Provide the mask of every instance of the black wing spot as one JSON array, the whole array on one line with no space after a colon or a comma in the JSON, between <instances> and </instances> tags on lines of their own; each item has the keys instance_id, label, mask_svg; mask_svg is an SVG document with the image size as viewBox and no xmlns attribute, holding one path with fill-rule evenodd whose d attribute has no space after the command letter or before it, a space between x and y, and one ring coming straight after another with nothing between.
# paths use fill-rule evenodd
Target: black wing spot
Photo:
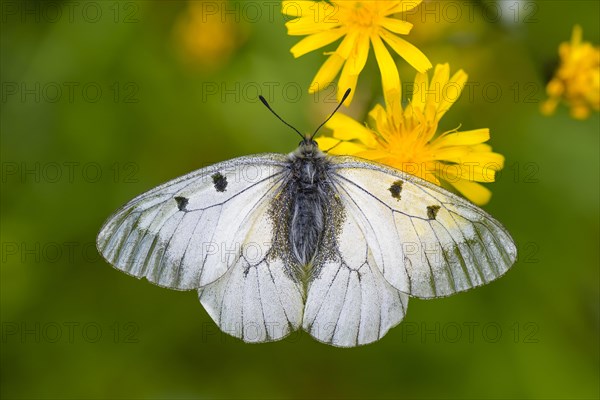
<instances>
[{"instance_id":1,"label":"black wing spot","mask_svg":"<svg viewBox=\"0 0 600 400\"><path fill-rule=\"evenodd\" d=\"M219 172L218 172L212 175L214 186L217 192L223 192L225 191L228 184L227 180L228 179L224 176Z\"/></svg>"},{"instance_id":2,"label":"black wing spot","mask_svg":"<svg viewBox=\"0 0 600 400\"><path fill-rule=\"evenodd\" d=\"M437 219L436 218L437 214L440 209L440 206L438 205L434 205L432 206L428 206L427 209L427 217L431 220Z\"/></svg>"},{"instance_id":3,"label":"black wing spot","mask_svg":"<svg viewBox=\"0 0 600 400\"><path fill-rule=\"evenodd\" d=\"M388 190L390 191L392 197L398 200L402 199L401 198L400 193L401 195L402 186L404 182L400 180L398 180L392 184Z\"/></svg>"},{"instance_id":4,"label":"black wing spot","mask_svg":"<svg viewBox=\"0 0 600 400\"><path fill-rule=\"evenodd\" d=\"M177 204L179 211L183 211L186 212L187 210L186 208L189 200L187 198L179 196L174 198L177 203Z\"/></svg>"}]
</instances>

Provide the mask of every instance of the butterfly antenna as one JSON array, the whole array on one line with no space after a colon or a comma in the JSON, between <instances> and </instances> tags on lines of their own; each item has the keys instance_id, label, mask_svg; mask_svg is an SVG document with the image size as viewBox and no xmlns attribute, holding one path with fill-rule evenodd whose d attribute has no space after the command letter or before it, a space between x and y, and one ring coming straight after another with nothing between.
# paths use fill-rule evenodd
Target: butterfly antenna
<instances>
[{"instance_id":1,"label":"butterfly antenna","mask_svg":"<svg viewBox=\"0 0 600 400\"><path fill-rule=\"evenodd\" d=\"M301 133L294 127L290 124L284 120L272 109L266 100L262 95L259 95L259 98L264 105L282 122L286 125L291 128L302 137L303 141L306 137Z\"/></svg>"},{"instance_id":2,"label":"butterfly antenna","mask_svg":"<svg viewBox=\"0 0 600 400\"><path fill-rule=\"evenodd\" d=\"M335 109L324 122L320 125L319 126L311 136L311 141L317 133L333 116L338 110L345 101L349 95L351 91L351 88L348 88L344 94L342 99Z\"/></svg>"}]
</instances>

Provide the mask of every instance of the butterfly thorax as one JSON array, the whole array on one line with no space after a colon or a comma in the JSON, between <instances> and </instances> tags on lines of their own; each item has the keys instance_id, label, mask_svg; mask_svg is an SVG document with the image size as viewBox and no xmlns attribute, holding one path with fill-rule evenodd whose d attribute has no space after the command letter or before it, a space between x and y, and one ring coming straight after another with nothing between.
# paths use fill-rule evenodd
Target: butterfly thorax
<instances>
[{"instance_id":1,"label":"butterfly thorax","mask_svg":"<svg viewBox=\"0 0 600 400\"><path fill-rule=\"evenodd\" d=\"M298 159L304 159L308 160L313 159L323 159L327 156L319 148L317 142L308 138L299 143L298 148L288 156L291 161L294 161Z\"/></svg>"},{"instance_id":2,"label":"butterfly thorax","mask_svg":"<svg viewBox=\"0 0 600 400\"><path fill-rule=\"evenodd\" d=\"M296 260L300 265L305 266L314 258L323 234L325 214L327 207L327 197L330 190L327 177L328 162L324 153L320 151L314 142L305 141L301 143L297 150L289 155L291 176L286 190L290 200L290 207L289 220L287 221L289 246Z\"/></svg>"}]
</instances>

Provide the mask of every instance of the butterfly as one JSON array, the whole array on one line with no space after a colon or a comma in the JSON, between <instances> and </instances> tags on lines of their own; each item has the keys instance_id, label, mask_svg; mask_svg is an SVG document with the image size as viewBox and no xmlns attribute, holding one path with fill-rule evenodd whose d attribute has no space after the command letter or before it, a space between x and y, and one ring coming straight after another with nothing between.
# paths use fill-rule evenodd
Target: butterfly
<instances>
[{"instance_id":1,"label":"butterfly","mask_svg":"<svg viewBox=\"0 0 600 400\"><path fill-rule=\"evenodd\" d=\"M405 317L409 297L433 298L446 296L488 283L504 274L515 262L517 254L515 243L502 225L480 208L440 187L396 169L350 156L330 156L319 149L313 134L305 136L292 127L303 139L291 154L261 154L231 159L190 173L161 185L135 198L115 212L102 227L97 238L97 248L104 258L119 270L163 287L180 290L197 290L200 302L221 330L246 342L263 342L279 340L302 328L318 341L341 347L364 345L378 340ZM286 125L291 126L275 113L261 96L264 105Z\"/></svg>"}]
</instances>

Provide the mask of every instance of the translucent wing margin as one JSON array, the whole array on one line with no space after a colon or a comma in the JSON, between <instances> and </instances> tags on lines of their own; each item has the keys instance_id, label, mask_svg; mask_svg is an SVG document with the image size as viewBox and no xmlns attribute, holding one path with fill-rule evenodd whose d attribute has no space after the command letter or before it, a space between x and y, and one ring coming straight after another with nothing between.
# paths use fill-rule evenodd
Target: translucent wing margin
<instances>
[{"instance_id":1,"label":"translucent wing margin","mask_svg":"<svg viewBox=\"0 0 600 400\"><path fill-rule=\"evenodd\" d=\"M97 248L104 258L119 270L139 278L145 278L159 286L183 290L199 288L215 281L226 273L240 259L240 245L252 235L254 222L266 218L263 205L269 203L270 196L276 194L286 173L286 157L275 153L238 158L220 163L195 171L159 186L137 197L122 207L106 221L97 238Z\"/></svg>"},{"instance_id":2,"label":"translucent wing margin","mask_svg":"<svg viewBox=\"0 0 600 400\"><path fill-rule=\"evenodd\" d=\"M371 250L376 264L387 282L397 289L416 297L428 298L445 296L485 284L503 275L515 262L517 254L515 243L501 224L475 205L431 183L397 170L351 157L336 157L332 159L331 179L335 188L345 206L353 209L357 213L360 227Z\"/></svg>"}]
</instances>

